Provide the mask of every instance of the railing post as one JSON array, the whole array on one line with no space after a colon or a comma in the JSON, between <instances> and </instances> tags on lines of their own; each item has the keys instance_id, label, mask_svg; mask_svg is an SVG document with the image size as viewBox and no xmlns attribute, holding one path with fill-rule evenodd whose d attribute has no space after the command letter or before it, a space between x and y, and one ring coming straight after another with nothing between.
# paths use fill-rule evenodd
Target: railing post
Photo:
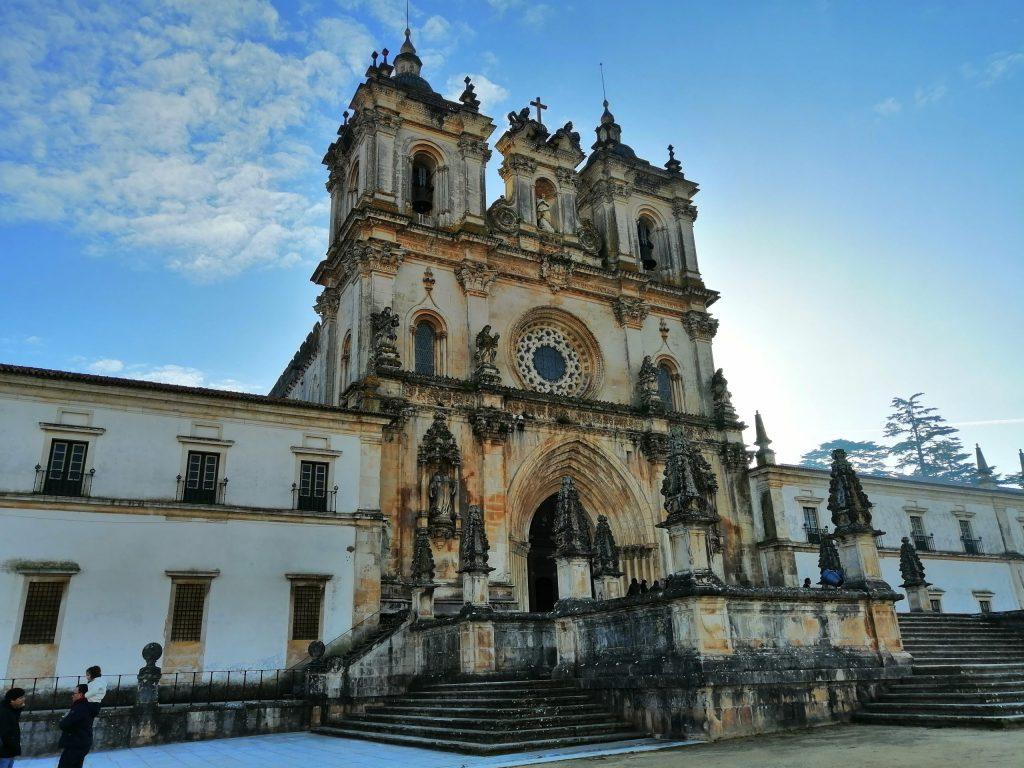
<instances>
[{"instance_id":1,"label":"railing post","mask_svg":"<svg viewBox=\"0 0 1024 768\"><path fill-rule=\"evenodd\" d=\"M162 656L163 648L159 643L151 642L142 649L142 655L147 664L139 670L137 681L137 688L136 705L142 707L155 707L159 701L159 684L162 674L162 670L156 666L156 661Z\"/></svg>"},{"instance_id":2,"label":"railing post","mask_svg":"<svg viewBox=\"0 0 1024 768\"><path fill-rule=\"evenodd\" d=\"M42 493L45 482L45 472L41 465L37 464L35 467L35 475L33 489L34 493Z\"/></svg>"},{"instance_id":3,"label":"railing post","mask_svg":"<svg viewBox=\"0 0 1024 768\"><path fill-rule=\"evenodd\" d=\"M183 479L182 475L178 474L176 478L175 497L175 501L179 502L183 501L184 491Z\"/></svg>"}]
</instances>

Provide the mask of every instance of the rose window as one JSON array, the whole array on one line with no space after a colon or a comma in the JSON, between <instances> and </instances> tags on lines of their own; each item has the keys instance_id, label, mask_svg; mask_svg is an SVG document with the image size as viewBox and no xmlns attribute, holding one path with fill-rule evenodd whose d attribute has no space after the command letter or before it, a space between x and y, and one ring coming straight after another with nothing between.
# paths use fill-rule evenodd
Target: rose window
<instances>
[{"instance_id":1,"label":"rose window","mask_svg":"<svg viewBox=\"0 0 1024 768\"><path fill-rule=\"evenodd\" d=\"M577 396L586 388L587 380L581 356L572 340L559 329L543 325L528 328L521 334L515 344L515 361L518 373L528 387L540 392Z\"/></svg>"}]
</instances>

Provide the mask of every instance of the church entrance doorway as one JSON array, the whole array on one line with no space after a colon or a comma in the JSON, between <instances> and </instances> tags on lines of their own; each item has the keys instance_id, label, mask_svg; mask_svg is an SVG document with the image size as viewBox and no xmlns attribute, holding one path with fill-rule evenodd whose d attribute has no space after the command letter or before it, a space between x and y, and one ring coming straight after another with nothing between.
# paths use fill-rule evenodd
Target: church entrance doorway
<instances>
[{"instance_id":1,"label":"church entrance doorway","mask_svg":"<svg viewBox=\"0 0 1024 768\"><path fill-rule=\"evenodd\" d=\"M546 612L552 610L558 598L557 569L553 557L555 550L553 531L557 498L557 494L553 494L540 505L534 515L529 528L529 551L527 561L529 596L529 610L533 612Z\"/></svg>"}]
</instances>

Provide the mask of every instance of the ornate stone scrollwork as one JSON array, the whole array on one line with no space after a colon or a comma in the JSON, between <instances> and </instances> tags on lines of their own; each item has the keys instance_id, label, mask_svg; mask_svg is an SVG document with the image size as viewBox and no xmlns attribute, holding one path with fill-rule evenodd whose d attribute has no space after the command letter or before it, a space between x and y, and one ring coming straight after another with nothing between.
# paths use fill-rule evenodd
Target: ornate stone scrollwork
<instances>
[{"instance_id":1,"label":"ornate stone scrollwork","mask_svg":"<svg viewBox=\"0 0 1024 768\"><path fill-rule=\"evenodd\" d=\"M558 494L553 529L556 546L555 557L589 557L592 553L592 544L588 518L571 477L563 476Z\"/></svg>"},{"instance_id":2,"label":"ornate stone scrollwork","mask_svg":"<svg viewBox=\"0 0 1024 768\"><path fill-rule=\"evenodd\" d=\"M389 243L375 242L371 243L359 244L353 248L352 259L362 274L368 274L374 272L379 272L390 275L395 275L404 260L404 251L400 248Z\"/></svg>"},{"instance_id":3,"label":"ornate stone scrollwork","mask_svg":"<svg viewBox=\"0 0 1024 768\"><path fill-rule=\"evenodd\" d=\"M325 288L318 296L314 305L314 309L324 322L336 317L340 302L340 292L338 288Z\"/></svg>"},{"instance_id":4,"label":"ornate stone scrollwork","mask_svg":"<svg viewBox=\"0 0 1024 768\"><path fill-rule=\"evenodd\" d=\"M664 498L664 506L667 516L661 527L666 527L681 523L699 522L704 523L716 523L719 519L716 509L715 495L718 488L717 480L712 469L698 448L689 441L679 426L672 430L669 442L669 449L661 492Z\"/></svg>"},{"instance_id":5,"label":"ornate stone scrollwork","mask_svg":"<svg viewBox=\"0 0 1024 768\"><path fill-rule=\"evenodd\" d=\"M503 441L512 432L515 419L513 415L503 409L487 407L477 409L470 415L473 432L479 439L497 442Z\"/></svg>"},{"instance_id":6,"label":"ornate stone scrollwork","mask_svg":"<svg viewBox=\"0 0 1024 768\"><path fill-rule=\"evenodd\" d=\"M399 324L399 317L387 306L384 310L377 312L372 312L370 320L372 337L371 342L370 365L373 372L378 372L398 369L402 366L397 346L397 334L395 330Z\"/></svg>"},{"instance_id":7,"label":"ornate stone scrollwork","mask_svg":"<svg viewBox=\"0 0 1024 768\"><path fill-rule=\"evenodd\" d=\"M556 293L569 286L575 266L570 259L564 257L544 255L541 260L539 273L542 280L546 282L551 290Z\"/></svg>"},{"instance_id":8,"label":"ornate stone scrollwork","mask_svg":"<svg viewBox=\"0 0 1024 768\"><path fill-rule=\"evenodd\" d=\"M456 276L463 289L469 295L486 296L498 275L497 270L488 266L484 263L475 261L465 260L456 270Z\"/></svg>"},{"instance_id":9,"label":"ornate stone scrollwork","mask_svg":"<svg viewBox=\"0 0 1024 768\"><path fill-rule=\"evenodd\" d=\"M428 529L431 535L449 538L454 536L458 511L457 506L459 480L458 475L461 464L461 455L456 441L449 429L443 412L439 410L435 413L432 424L425 433L418 450L418 463L426 488Z\"/></svg>"},{"instance_id":10,"label":"ornate stone scrollwork","mask_svg":"<svg viewBox=\"0 0 1024 768\"><path fill-rule=\"evenodd\" d=\"M594 224L590 219L582 219L576 233L580 247L588 254L595 256L601 251L602 241L600 234Z\"/></svg>"},{"instance_id":11,"label":"ornate stone scrollwork","mask_svg":"<svg viewBox=\"0 0 1024 768\"><path fill-rule=\"evenodd\" d=\"M658 373L652 357L649 355L644 357L637 377L636 388L639 407L646 412L662 412L665 406L660 396L658 388Z\"/></svg>"},{"instance_id":12,"label":"ornate stone scrollwork","mask_svg":"<svg viewBox=\"0 0 1024 768\"><path fill-rule=\"evenodd\" d=\"M677 200L673 202L672 208L673 214L677 217L686 217L695 222L698 214L696 206L687 201Z\"/></svg>"},{"instance_id":13,"label":"ornate stone scrollwork","mask_svg":"<svg viewBox=\"0 0 1024 768\"><path fill-rule=\"evenodd\" d=\"M520 216L514 205L502 195L487 210L487 221L492 229L505 234L512 235L519 231L521 220Z\"/></svg>"},{"instance_id":14,"label":"ornate stone scrollwork","mask_svg":"<svg viewBox=\"0 0 1024 768\"><path fill-rule=\"evenodd\" d=\"M665 433L647 431L640 434L634 441L640 450L647 458L650 462L665 461L668 455L669 449L669 435Z\"/></svg>"},{"instance_id":15,"label":"ornate stone scrollwork","mask_svg":"<svg viewBox=\"0 0 1024 768\"><path fill-rule=\"evenodd\" d=\"M718 320L713 317L706 312L695 310L689 310L683 315L682 322L690 338L694 340L701 340L710 341L716 335L718 327Z\"/></svg>"},{"instance_id":16,"label":"ornate stone scrollwork","mask_svg":"<svg viewBox=\"0 0 1024 768\"><path fill-rule=\"evenodd\" d=\"M537 391L575 397L591 395L599 390L603 379L603 361L597 340L587 326L573 315L555 307L540 307L527 312L512 327L507 335L508 343L507 347L511 370L524 387Z\"/></svg>"},{"instance_id":17,"label":"ornate stone scrollwork","mask_svg":"<svg viewBox=\"0 0 1024 768\"><path fill-rule=\"evenodd\" d=\"M720 453L720 457L725 468L730 471L742 471L748 467L750 459L750 455L742 443L726 442L721 445Z\"/></svg>"},{"instance_id":18,"label":"ornate stone scrollwork","mask_svg":"<svg viewBox=\"0 0 1024 768\"><path fill-rule=\"evenodd\" d=\"M619 297L612 302L613 309L616 319L620 325L638 329L642 326L650 310L649 305L641 299L633 297Z\"/></svg>"},{"instance_id":19,"label":"ornate stone scrollwork","mask_svg":"<svg viewBox=\"0 0 1024 768\"><path fill-rule=\"evenodd\" d=\"M849 462L845 450L837 449L832 452L832 461L828 504L836 534L841 536L849 533L874 532L871 513L872 505L862 487L859 477Z\"/></svg>"},{"instance_id":20,"label":"ornate stone scrollwork","mask_svg":"<svg viewBox=\"0 0 1024 768\"><path fill-rule=\"evenodd\" d=\"M491 327L488 323L478 334L475 339L473 380L480 384L487 385L497 385L501 383L501 377L495 363L500 335L491 331Z\"/></svg>"}]
</instances>

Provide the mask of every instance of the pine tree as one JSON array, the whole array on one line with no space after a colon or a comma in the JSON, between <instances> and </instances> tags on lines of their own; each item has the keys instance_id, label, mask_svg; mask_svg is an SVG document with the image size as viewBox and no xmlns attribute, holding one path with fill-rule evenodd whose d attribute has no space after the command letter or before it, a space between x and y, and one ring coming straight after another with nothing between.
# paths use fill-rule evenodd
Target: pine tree
<instances>
[{"instance_id":1,"label":"pine tree","mask_svg":"<svg viewBox=\"0 0 1024 768\"><path fill-rule=\"evenodd\" d=\"M816 448L806 453L801 457L800 465L828 470L831 468L831 452L836 449L842 449L846 451L849 462L857 472L879 475L890 474L885 462L889 452L887 447L871 441L855 441L839 438L821 444Z\"/></svg>"},{"instance_id":2,"label":"pine tree","mask_svg":"<svg viewBox=\"0 0 1024 768\"><path fill-rule=\"evenodd\" d=\"M893 398L891 405L893 410L886 423L885 432L886 437L901 438L889 448L890 454L896 461L897 469L908 475L960 483L973 483L976 479L976 473L954 427L947 425L944 418L932 407L925 407L921 402L924 393L917 393L908 398Z\"/></svg>"}]
</instances>

